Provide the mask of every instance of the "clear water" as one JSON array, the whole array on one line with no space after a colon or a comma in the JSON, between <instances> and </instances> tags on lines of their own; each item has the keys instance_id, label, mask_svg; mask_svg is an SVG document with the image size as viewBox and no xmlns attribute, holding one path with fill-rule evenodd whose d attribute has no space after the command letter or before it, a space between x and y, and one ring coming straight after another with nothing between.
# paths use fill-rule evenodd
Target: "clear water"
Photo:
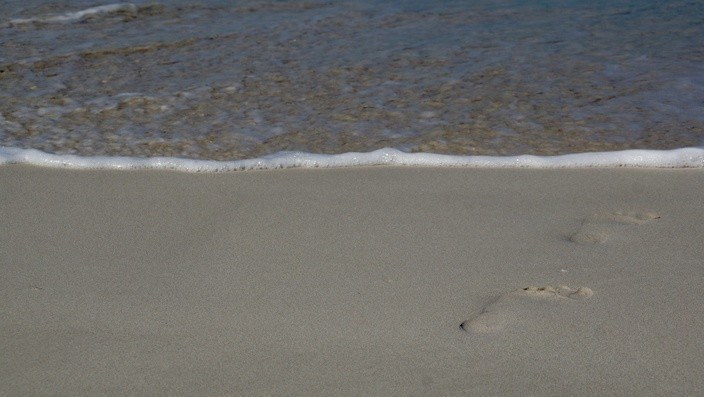
<instances>
[{"instance_id":1,"label":"clear water","mask_svg":"<svg viewBox=\"0 0 704 397\"><path fill-rule=\"evenodd\" d=\"M537 154L543 155L628 149L666 149L704 145L704 1L335 1L172 1L160 3L135 1L107 12L89 11L110 2L11 0L0 3L0 146L39 149L46 152L88 155L173 156L200 159L237 160L286 151L321 153L364 152L386 147L412 152L496 155Z\"/></svg>"}]
</instances>

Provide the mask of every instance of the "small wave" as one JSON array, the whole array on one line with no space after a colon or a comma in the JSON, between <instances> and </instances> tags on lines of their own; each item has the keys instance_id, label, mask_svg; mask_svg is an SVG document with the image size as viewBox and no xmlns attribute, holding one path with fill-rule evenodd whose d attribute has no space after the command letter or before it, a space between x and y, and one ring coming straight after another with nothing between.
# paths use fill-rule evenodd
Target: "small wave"
<instances>
[{"instance_id":1,"label":"small wave","mask_svg":"<svg viewBox=\"0 0 704 397\"><path fill-rule=\"evenodd\" d=\"M93 17L118 13L135 13L139 10L136 5L129 3L118 3L93 7L74 12L65 13L60 15L54 15L39 17L35 17L23 19L13 19L9 21L9 25L11 26L35 23L43 24L54 23L67 23L79 21Z\"/></svg>"},{"instance_id":2,"label":"small wave","mask_svg":"<svg viewBox=\"0 0 704 397\"><path fill-rule=\"evenodd\" d=\"M697 147L668 150L630 150L610 152L579 153L554 156L537 156L531 155L509 156L459 156L425 153L407 153L395 149L387 148L365 153L347 153L331 155L296 152L282 152L254 159L227 161L197 160L168 157L156 157L146 158L61 155L45 153L38 150L7 147L0 147L0 164L26 164L45 167L79 169L163 169L187 172L215 172L262 169L303 168L333 168L382 165L403 166L488 168L593 168L625 167L640 168L704 168L704 148Z\"/></svg>"}]
</instances>

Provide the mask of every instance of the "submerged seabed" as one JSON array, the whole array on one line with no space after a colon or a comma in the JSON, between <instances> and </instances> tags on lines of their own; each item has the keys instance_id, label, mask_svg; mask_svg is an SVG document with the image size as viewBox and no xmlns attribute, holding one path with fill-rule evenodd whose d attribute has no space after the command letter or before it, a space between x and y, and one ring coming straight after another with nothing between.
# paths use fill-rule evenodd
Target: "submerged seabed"
<instances>
[{"instance_id":1,"label":"submerged seabed","mask_svg":"<svg viewBox=\"0 0 704 397\"><path fill-rule=\"evenodd\" d=\"M695 0L647 1L375 1L187 1L112 3L11 0L0 3L0 146L86 156L170 156L195 159L236 160L259 158L283 151L322 153L366 152L388 147L404 151L470 155L559 154L630 149L671 149L704 144L704 2ZM409 158L396 151L387 151L393 158Z\"/></svg>"}]
</instances>

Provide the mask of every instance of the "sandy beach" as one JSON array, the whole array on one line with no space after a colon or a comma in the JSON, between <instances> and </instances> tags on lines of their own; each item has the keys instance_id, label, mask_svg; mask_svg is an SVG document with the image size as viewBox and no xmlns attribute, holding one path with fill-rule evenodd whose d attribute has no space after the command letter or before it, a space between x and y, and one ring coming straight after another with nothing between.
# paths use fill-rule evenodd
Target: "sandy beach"
<instances>
[{"instance_id":1,"label":"sandy beach","mask_svg":"<svg viewBox=\"0 0 704 397\"><path fill-rule=\"evenodd\" d=\"M627 169L519 170L380 167L320 170L286 170L196 174L161 171L81 171L8 165L0 166L0 380L0 395L670 395L704 394L704 243L704 172L700 169L655 170Z\"/></svg>"}]
</instances>

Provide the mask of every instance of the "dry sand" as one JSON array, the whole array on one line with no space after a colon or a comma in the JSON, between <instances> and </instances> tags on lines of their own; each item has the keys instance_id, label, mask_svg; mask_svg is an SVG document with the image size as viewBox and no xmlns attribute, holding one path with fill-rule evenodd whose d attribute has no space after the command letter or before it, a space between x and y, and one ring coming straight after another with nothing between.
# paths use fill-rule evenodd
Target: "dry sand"
<instances>
[{"instance_id":1,"label":"dry sand","mask_svg":"<svg viewBox=\"0 0 704 397\"><path fill-rule=\"evenodd\" d=\"M301 395L356 394L629 395L704 394L704 173L700 170L507 170L392 168L257 171L221 174L190 174L160 171L71 171L13 165L0 167L0 395L245 394Z\"/></svg>"}]
</instances>

